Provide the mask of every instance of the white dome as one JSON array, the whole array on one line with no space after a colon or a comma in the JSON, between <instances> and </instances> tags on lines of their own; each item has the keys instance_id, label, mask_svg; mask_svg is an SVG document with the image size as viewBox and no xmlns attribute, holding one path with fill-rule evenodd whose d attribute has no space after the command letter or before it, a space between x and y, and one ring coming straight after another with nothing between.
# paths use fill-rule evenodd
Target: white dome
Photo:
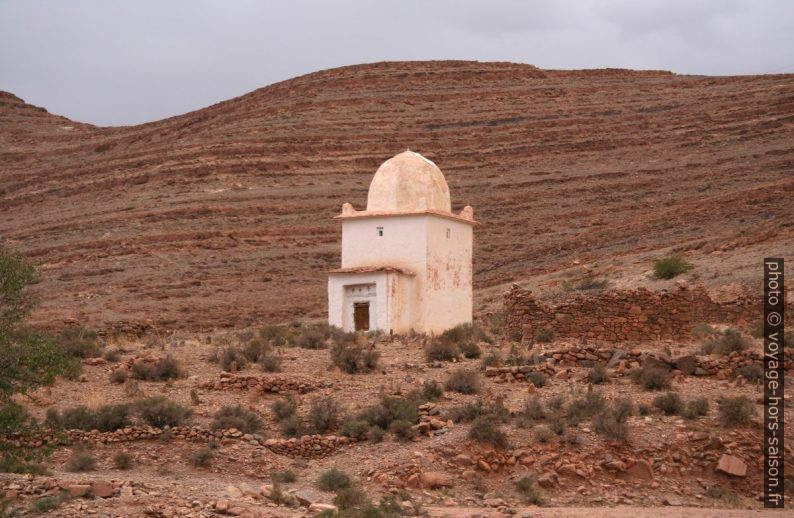
<instances>
[{"instance_id":1,"label":"white dome","mask_svg":"<svg viewBox=\"0 0 794 518\"><path fill-rule=\"evenodd\" d=\"M451 205L449 189L442 172L434 163L417 153L407 150L385 161L377 170L369 188L367 207L367 212L414 212L424 210L434 210L451 212Z\"/></svg>"}]
</instances>

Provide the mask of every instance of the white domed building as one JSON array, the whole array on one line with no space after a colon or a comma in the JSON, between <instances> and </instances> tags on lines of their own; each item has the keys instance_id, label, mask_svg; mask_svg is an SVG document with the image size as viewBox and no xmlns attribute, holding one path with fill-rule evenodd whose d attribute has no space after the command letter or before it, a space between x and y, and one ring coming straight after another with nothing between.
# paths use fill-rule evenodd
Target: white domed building
<instances>
[{"instance_id":1,"label":"white domed building","mask_svg":"<svg viewBox=\"0 0 794 518\"><path fill-rule=\"evenodd\" d=\"M348 202L343 205L341 214L335 218L342 220L342 268L330 271L328 287L329 323L349 331L381 330L387 333L404 334L411 331L437 333L472 320L472 248L474 219L472 207L467 206L458 214L452 213L449 189L441 170L431 161L413 151L405 151L384 162L378 169L370 185L366 210L357 212Z\"/></svg>"}]
</instances>

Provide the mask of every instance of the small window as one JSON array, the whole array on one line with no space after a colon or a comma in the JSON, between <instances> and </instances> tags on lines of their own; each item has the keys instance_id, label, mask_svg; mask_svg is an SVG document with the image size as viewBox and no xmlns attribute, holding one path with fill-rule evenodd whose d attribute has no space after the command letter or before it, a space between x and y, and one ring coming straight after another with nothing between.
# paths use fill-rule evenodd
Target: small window
<instances>
[{"instance_id":1,"label":"small window","mask_svg":"<svg viewBox=\"0 0 794 518\"><path fill-rule=\"evenodd\" d=\"M377 227L377 235L380 237L384 236L383 235L383 227Z\"/></svg>"},{"instance_id":2,"label":"small window","mask_svg":"<svg viewBox=\"0 0 794 518\"><path fill-rule=\"evenodd\" d=\"M446 238L448 238L449 239L451 235L451 231L450 228L447 228L446 231Z\"/></svg>"}]
</instances>

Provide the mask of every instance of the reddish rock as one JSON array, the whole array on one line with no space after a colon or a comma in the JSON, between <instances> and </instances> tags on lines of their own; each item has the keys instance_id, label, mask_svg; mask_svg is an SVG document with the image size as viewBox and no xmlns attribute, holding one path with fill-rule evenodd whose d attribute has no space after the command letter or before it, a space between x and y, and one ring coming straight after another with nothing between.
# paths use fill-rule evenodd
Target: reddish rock
<instances>
[{"instance_id":1,"label":"reddish rock","mask_svg":"<svg viewBox=\"0 0 794 518\"><path fill-rule=\"evenodd\" d=\"M91 485L91 490L94 495L101 498L108 498L113 496L115 492L113 485L109 482L105 481L94 481Z\"/></svg>"},{"instance_id":2,"label":"reddish rock","mask_svg":"<svg viewBox=\"0 0 794 518\"><path fill-rule=\"evenodd\" d=\"M720 458L715 471L728 475L738 477L746 477L747 465L743 460L737 457L727 454L723 454Z\"/></svg>"},{"instance_id":3,"label":"reddish rock","mask_svg":"<svg viewBox=\"0 0 794 518\"><path fill-rule=\"evenodd\" d=\"M642 479L647 480L651 480L654 478L653 471L652 467L650 463L644 460L638 460L637 462L626 470L627 474L633 477Z\"/></svg>"}]
</instances>

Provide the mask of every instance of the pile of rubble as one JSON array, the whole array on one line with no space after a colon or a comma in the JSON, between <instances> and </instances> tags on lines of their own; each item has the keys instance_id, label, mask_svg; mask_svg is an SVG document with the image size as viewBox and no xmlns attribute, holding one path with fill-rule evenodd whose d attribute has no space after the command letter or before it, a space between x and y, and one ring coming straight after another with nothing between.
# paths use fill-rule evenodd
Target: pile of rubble
<instances>
[{"instance_id":1,"label":"pile of rubble","mask_svg":"<svg viewBox=\"0 0 794 518\"><path fill-rule=\"evenodd\" d=\"M428 402L419 406L419 422L412 427L418 434L430 436L439 435L445 433L455 425L451 420L445 420L441 419L441 412L435 403Z\"/></svg>"}]
</instances>

